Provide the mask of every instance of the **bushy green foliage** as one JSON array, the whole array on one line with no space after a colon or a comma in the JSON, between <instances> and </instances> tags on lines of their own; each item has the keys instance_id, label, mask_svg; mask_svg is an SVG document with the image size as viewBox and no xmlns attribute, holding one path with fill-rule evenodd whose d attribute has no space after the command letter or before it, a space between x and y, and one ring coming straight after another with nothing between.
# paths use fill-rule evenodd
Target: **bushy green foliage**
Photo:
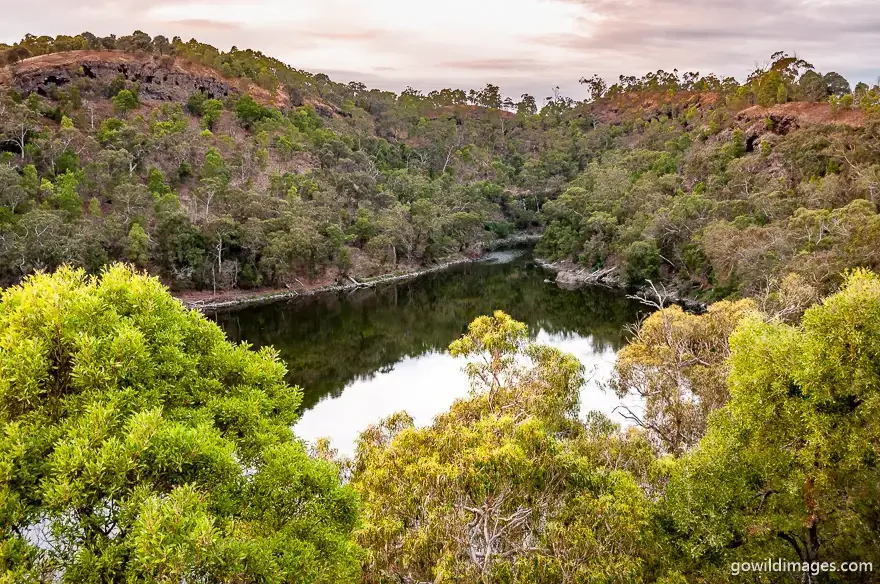
<instances>
[{"instance_id":1,"label":"bushy green foliage","mask_svg":"<svg viewBox=\"0 0 880 584\"><path fill-rule=\"evenodd\" d=\"M505 582L613 581L620 578L637 582L645 572L642 557L649 552L649 504L637 483L650 457L645 442L620 438L609 420L595 415L586 424L577 420L578 390L583 381L583 368L577 360L552 348L527 344L525 326L501 312L474 320L465 336L450 346L450 353L472 359L467 371L472 381L472 396L455 404L428 428L416 429L405 413L396 414L361 434L351 484L362 494L364 520L356 538L369 550L364 581ZM619 468L609 469L601 460L612 450L619 458ZM599 513L604 522L595 523Z\"/></svg>"},{"instance_id":2,"label":"bushy green foliage","mask_svg":"<svg viewBox=\"0 0 880 584\"><path fill-rule=\"evenodd\" d=\"M136 94L128 89L121 89L113 98L112 100L115 110L121 113L126 113L137 108L140 105Z\"/></svg>"},{"instance_id":3,"label":"bushy green foliage","mask_svg":"<svg viewBox=\"0 0 880 584\"><path fill-rule=\"evenodd\" d=\"M708 432L697 450L682 459L669 484L664 511L687 572L723 582L731 562L770 557L784 557L803 562L846 561L878 562L880 538L876 529L878 470L875 462L878 442L878 383L876 365L878 356L880 301L880 281L876 275L861 270L850 273L840 291L807 311L800 326L768 321L755 315L745 321L731 337L730 402L711 419ZM807 582L870 582L876 577L868 571L848 574L829 573Z\"/></svg>"},{"instance_id":4,"label":"bushy green foliage","mask_svg":"<svg viewBox=\"0 0 880 584\"><path fill-rule=\"evenodd\" d=\"M540 200L529 195L531 188L548 188L542 178L530 171L520 176L525 160L539 155L528 149L532 133L541 132L528 115L513 120L495 108L497 88L480 92L494 109L488 116L473 115L465 98L429 97L413 92L400 96L330 82L326 77L301 74L251 51L240 51L215 61L206 45L163 41L138 33L125 40L82 37L84 45L135 51L162 51L220 68L229 77L243 76L275 89L282 78L294 104L285 111L245 93L230 96L225 104L201 90L190 96L186 104L137 105L134 85L121 75L109 81L82 80L77 86L78 101L63 91L45 98L29 96L32 109L9 101L14 120L27 130L16 143L21 157L3 163L36 187L10 187L0 223L0 235L8 245L0 249L0 283L11 284L38 269L54 269L66 262L96 271L106 259L132 259L178 288L272 286L300 286L333 270L367 276L399 269L397 263L424 264L437 261L519 228L538 227ZM70 44L61 36L57 41L24 39L32 54L44 54ZM94 102L113 97L119 118L102 118ZM245 133L221 125L225 106L230 107ZM455 104L460 112L436 112L436 99ZM60 107L61 128L40 120ZM15 123L0 128L3 139L14 139ZM373 218L371 228L363 230L357 221L366 214ZM50 244L36 235L51 226ZM132 246L132 241L142 241L141 228L151 244ZM76 211L87 203L91 212L84 216ZM458 114L465 116L459 129L455 120Z\"/></svg>"},{"instance_id":5,"label":"bushy green foliage","mask_svg":"<svg viewBox=\"0 0 880 584\"><path fill-rule=\"evenodd\" d=\"M839 73L821 73L798 57L779 52L742 82L707 75L659 71L640 77L622 77L611 86L595 77L583 80L594 91L589 103L578 103L556 92L539 112L533 96L523 96L519 106L490 84L480 90L443 89L425 94L410 88L399 95L296 70L253 50L220 51L208 45L137 33L124 37L29 37L7 49L10 55L39 55L74 47L164 54L214 67L246 89L251 82L268 91L234 92L223 103L200 90L183 103L138 109L138 117L120 108L120 119L95 117L82 101L135 96L136 86L123 76L101 83L89 80L47 97L11 95L0 133L19 155L4 162L21 174L32 164L37 184L82 171L77 189L84 202L97 197L105 213L100 221L77 218L70 196L64 214L46 215L60 207L37 189L3 209L0 231L9 248L0 250L0 281L12 284L38 267L56 268L63 260L96 270L96 248L109 258L123 259L134 215L113 198L149 180L149 168L161 170L181 202L172 220L183 235L170 237L171 215L141 206L139 220L153 244L145 266L179 287L292 286L334 270L365 275L394 271L400 262L427 264L517 229L546 229L539 251L552 259L572 258L592 269L613 270L619 281L637 283L649 277L675 284L684 293L720 297L730 294L757 294L765 273L774 278L794 270L832 290L842 269L858 265L880 268L868 250L873 230L860 231L854 248L820 230L821 247L810 246L790 222L798 210L841 209L860 198L875 204L880 164L869 120L876 110L878 90L861 84L854 95ZM791 126L783 114L767 112L763 128L735 115L751 105L806 101L821 115L830 97L837 113L858 106L853 127L816 124L811 115ZM37 243L29 223L51 225L59 246ZM209 227L218 220L234 222L231 237L219 243ZM246 133L222 123L224 106L229 108ZM368 238L357 224L364 211L373 218ZM219 175L210 168L215 159L214 151L226 167ZM198 129L186 111L201 118ZM346 234L341 249L335 233Z\"/></svg>"},{"instance_id":6,"label":"bushy green foliage","mask_svg":"<svg viewBox=\"0 0 880 584\"><path fill-rule=\"evenodd\" d=\"M273 110L263 106L255 101L250 95L244 95L236 101L235 112L239 120L244 127L250 129L258 122L268 119L274 115ZM205 103L202 107L204 113Z\"/></svg>"},{"instance_id":7,"label":"bushy green foliage","mask_svg":"<svg viewBox=\"0 0 880 584\"><path fill-rule=\"evenodd\" d=\"M195 312L187 312L157 281L116 265L97 278L67 267L51 275L36 275L2 293L0 304L0 525L0 581L43 581L42 575L55 572L66 581L129 580L160 582L202 579L213 581L356 582L359 553L349 537L357 518L354 492L340 485L336 467L310 459L291 433L301 392L284 384L284 367L270 348L253 353L247 345L232 346L217 326Z\"/></svg>"}]
</instances>

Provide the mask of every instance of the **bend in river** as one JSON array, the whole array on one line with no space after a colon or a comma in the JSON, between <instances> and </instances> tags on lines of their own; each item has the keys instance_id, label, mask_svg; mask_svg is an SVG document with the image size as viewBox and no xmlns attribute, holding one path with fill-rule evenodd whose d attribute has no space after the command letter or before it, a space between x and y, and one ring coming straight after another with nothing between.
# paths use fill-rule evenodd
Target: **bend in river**
<instances>
[{"instance_id":1,"label":"bend in river","mask_svg":"<svg viewBox=\"0 0 880 584\"><path fill-rule=\"evenodd\" d=\"M619 292L598 288L566 291L545 280L552 275L534 263L528 250L509 250L488 255L483 261L461 265L412 280L344 293L326 294L211 315L233 341L248 341L256 347L273 344L288 367L288 382L304 388L303 414L295 429L298 436L310 441L327 436L342 453L351 454L359 433L389 414L406 409L419 425L428 423L457 399L468 394L468 380L462 369L465 362L447 355L448 345L463 334L473 319L500 309L528 325L530 338L575 354L585 366L590 379L582 392L582 412L599 409L621 424L624 418L614 410L622 401L601 388L626 337L626 326L637 321L642 307ZM638 404L629 399L626 404L637 409Z\"/></svg>"}]
</instances>

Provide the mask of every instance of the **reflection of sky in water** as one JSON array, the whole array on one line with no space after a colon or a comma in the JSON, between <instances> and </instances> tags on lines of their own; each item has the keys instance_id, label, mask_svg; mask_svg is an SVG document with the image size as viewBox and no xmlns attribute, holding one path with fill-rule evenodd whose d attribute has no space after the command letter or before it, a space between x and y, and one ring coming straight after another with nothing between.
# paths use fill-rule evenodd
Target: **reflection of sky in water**
<instances>
[{"instance_id":1,"label":"reflection of sky in water","mask_svg":"<svg viewBox=\"0 0 880 584\"><path fill-rule=\"evenodd\" d=\"M349 384L339 397L325 399L304 413L294 429L298 436L310 442L322 437L329 437L334 447L344 454L351 455L358 435L370 425L391 414L402 410L407 411L419 426L430 424L435 415L447 410L455 400L468 395L468 379L463 370L466 359L456 359L445 353L431 353L415 358L406 358L394 365L392 371L376 372L372 377L359 379ZM619 412L614 412L615 407L623 403L633 408L639 403L630 397L620 401L613 392L602 390L600 383L608 380L614 364L615 352L611 350L597 352L592 338L572 334L549 334L541 330L534 341L553 346L576 356L585 365L588 381L581 393L581 416L592 410L602 411L617 423L627 424Z\"/></svg>"}]
</instances>

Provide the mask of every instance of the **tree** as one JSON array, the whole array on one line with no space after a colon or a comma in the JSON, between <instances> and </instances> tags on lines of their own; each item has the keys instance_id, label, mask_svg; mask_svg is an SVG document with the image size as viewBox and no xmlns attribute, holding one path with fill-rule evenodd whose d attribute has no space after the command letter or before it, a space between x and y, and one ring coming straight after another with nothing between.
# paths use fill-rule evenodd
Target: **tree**
<instances>
[{"instance_id":1,"label":"tree","mask_svg":"<svg viewBox=\"0 0 880 584\"><path fill-rule=\"evenodd\" d=\"M147 234L139 223L133 223L128 235L126 243L126 257L134 264L140 266L145 266L149 259L149 238Z\"/></svg>"},{"instance_id":2,"label":"tree","mask_svg":"<svg viewBox=\"0 0 880 584\"><path fill-rule=\"evenodd\" d=\"M526 582L639 581L643 569L639 555L647 551L648 506L631 471L644 462L644 444L638 440L621 440L610 421L594 415L583 426L576 420L578 389L583 381L583 367L572 357L552 348L528 344L525 326L501 312L475 319L464 336L450 346L451 354L474 360L466 367L473 384L470 399L458 401L429 427L417 430L405 412L392 416L361 434L353 467L352 485L361 493L364 509L358 540L368 549L365 582ZM614 471L602 464L603 457L612 450L618 451L619 465Z\"/></svg>"},{"instance_id":3,"label":"tree","mask_svg":"<svg viewBox=\"0 0 880 584\"><path fill-rule=\"evenodd\" d=\"M22 184L22 178L12 165L4 164L0 166L0 204L9 208L12 214L15 214L17 209L29 199L29 194Z\"/></svg>"},{"instance_id":4,"label":"tree","mask_svg":"<svg viewBox=\"0 0 880 584\"><path fill-rule=\"evenodd\" d=\"M271 349L252 352L247 345L231 345L213 322L183 308L158 281L116 265L97 278L67 267L52 275L39 274L4 292L0 307L0 459L4 462L0 481L0 545L7 581L38 581L43 573L63 574L66 580L212 581L357 582L359 569L357 551L350 541L357 511L352 489L339 486L337 467L310 459L291 431L302 392L284 384L284 367ZM36 546L26 534L40 532L44 545Z\"/></svg>"},{"instance_id":5,"label":"tree","mask_svg":"<svg viewBox=\"0 0 880 584\"><path fill-rule=\"evenodd\" d=\"M476 104L485 107L499 109L502 105L502 99L499 86L488 84L485 88L477 93L475 99Z\"/></svg>"},{"instance_id":6,"label":"tree","mask_svg":"<svg viewBox=\"0 0 880 584\"><path fill-rule=\"evenodd\" d=\"M186 107L189 112L197 116L201 116L203 112L202 108L204 104L209 98L208 94L200 90L190 95L188 99Z\"/></svg>"},{"instance_id":7,"label":"tree","mask_svg":"<svg viewBox=\"0 0 880 584\"><path fill-rule=\"evenodd\" d=\"M57 179L53 189L54 193L52 200L53 204L60 210L65 211L69 219L76 219L82 216L83 210L83 203L78 191L80 176L75 173L67 172Z\"/></svg>"},{"instance_id":8,"label":"tree","mask_svg":"<svg viewBox=\"0 0 880 584\"><path fill-rule=\"evenodd\" d=\"M763 74L753 82L754 87L754 91L758 104L766 107L775 104L779 95L780 87L785 88L785 83L784 78L780 72L776 70L772 70Z\"/></svg>"},{"instance_id":9,"label":"tree","mask_svg":"<svg viewBox=\"0 0 880 584\"><path fill-rule=\"evenodd\" d=\"M214 99L208 99L201 106L202 124L206 129L211 130L222 115L223 108L223 104L220 100Z\"/></svg>"},{"instance_id":10,"label":"tree","mask_svg":"<svg viewBox=\"0 0 880 584\"><path fill-rule=\"evenodd\" d=\"M811 70L804 73L798 81L799 95L802 100L812 102L821 102L826 101L829 95L829 90L828 85L824 78L817 72Z\"/></svg>"},{"instance_id":11,"label":"tree","mask_svg":"<svg viewBox=\"0 0 880 584\"><path fill-rule=\"evenodd\" d=\"M521 97L521 101L516 104L516 110L517 114L529 116L537 114L537 104L535 98L528 94L523 94Z\"/></svg>"},{"instance_id":12,"label":"tree","mask_svg":"<svg viewBox=\"0 0 880 584\"><path fill-rule=\"evenodd\" d=\"M238 99L235 106L235 111L241 125L250 130L256 123L272 116L273 114L272 110L261 105L250 96L246 94Z\"/></svg>"},{"instance_id":13,"label":"tree","mask_svg":"<svg viewBox=\"0 0 880 584\"><path fill-rule=\"evenodd\" d=\"M623 406L625 416L638 425L646 429L658 452L680 455L697 444L705 432L710 415L725 404L728 398L727 377L729 371L726 362L730 354L728 339L738 324L756 308L752 300L743 300L736 302L724 301L712 304L705 315L689 314L677 306L662 308L650 315L639 327L630 343L619 352L612 384L619 396L635 395L644 400L644 413L635 412ZM653 307L660 307L661 297Z\"/></svg>"},{"instance_id":14,"label":"tree","mask_svg":"<svg viewBox=\"0 0 880 584\"><path fill-rule=\"evenodd\" d=\"M851 93L851 87L848 81L841 75L835 72L830 72L824 75L823 80L828 88L829 94L838 97L842 97Z\"/></svg>"},{"instance_id":15,"label":"tree","mask_svg":"<svg viewBox=\"0 0 880 584\"><path fill-rule=\"evenodd\" d=\"M139 106L139 102L137 96L133 91L126 89L122 89L112 98L114 109L121 114L125 114L135 109Z\"/></svg>"},{"instance_id":16,"label":"tree","mask_svg":"<svg viewBox=\"0 0 880 584\"><path fill-rule=\"evenodd\" d=\"M26 146L30 137L39 129L38 118L37 114L22 104L8 101L0 96L0 137L12 141L19 151L23 161L26 155Z\"/></svg>"},{"instance_id":17,"label":"tree","mask_svg":"<svg viewBox=\"0 0 880 584\"><path fill-rule=\"evenodd\" d=\"M850 272L841 290L805 312L801 326L766 321L756 316L745 319L730 339L730 402L711 419L709 431L697 450L675 472L668 488L667 509L671 526L695 572L729 570L730 562L748 558L777 557L808 563L827 561L878 561L880 531L876 530L879 471L874 461L880 432L875 421L878 414L878 375L876 365L880 335L880 278L864 270ZM869 582L871 574L851 574L846 582ZM804 572L802 583L821 581L816 574Z\"/></svg>"},{"instance_id":18,"label":"tree","mask_svg":"<svg viewBox=\"0 0 880 584\"><path fill-rule=\"evenodd\" d=\"M607 83L598 74L594 74L591 78L581 78L580 83L587 86L591 101L595 101L602 98L607 91Z\"/></svg>"},{"instance_id":19,"label":"tree","mask_svg":"<svg viewBox=\"0 0 880 584\"><path fill-rule=\"evenodd\" d=\"M624 254L625 260L625 271L627 280L630 285L636 285L644 283L645 281L655 277L658 273L660 264L660 255L655 242L651 241L639 240L631 244L626 250Z\"/></svg>"}]
</instances>

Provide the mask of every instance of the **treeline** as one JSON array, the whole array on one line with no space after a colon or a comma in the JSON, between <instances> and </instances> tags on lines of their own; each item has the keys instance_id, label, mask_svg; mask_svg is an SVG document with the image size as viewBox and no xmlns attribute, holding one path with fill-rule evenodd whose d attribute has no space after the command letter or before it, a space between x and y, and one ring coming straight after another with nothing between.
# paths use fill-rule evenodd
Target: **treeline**
<instances>
[{"instance_id":1,"label":"treeline","mask_svg":"<svg viewBox=\"0 0 880 584\"><path fill-rule=\"evenodd\" d=\"M880 277L862 269L848 274L840 291L816 303L805 302L792 286L761 301L720 302L698 317L674 307L658 310L642 323L632 343L621 351L613 380L615 390L644 397L644 412L630 412L634 426L623 430L599 413L578 417L585 368L571 354L529 343L528 327L501 312L477 318L448 350L467 360L472 393L421 429L402 411L361 433L353 459L340 458L324 440L307 452L291 431L302 392L283 383L284 368L273 350L231 345L217 326L174 300L158 281L115 265L97 278L66 268L52 275L37 275L3 292L0 311L0 497L0 582L30 582L102 580L248 582L465 582L722 584L753 570L748 566L771 558L785 561L787 578L804 583L873 583L880 558L878 344L880 337ZM780 582L778 571L747 573L756 584Z\"/></svg>"},{"instance_id":2,"label":"treeline","mask_svg":"<svg viewBox=\"0 0 880 584\"><path fill-rule=\"evenodd\" d=\"M621 75L616 83L609 87L603 78L597 75L581 79L581 83L587 87L591 99L613 98L631 94L665 92L711 92L721 95L731 101L766 106L794 101L805 102L841 101L849 106L856 104L868 108L876 108L880 86L876 85L871 89L865 82L859 82L853 91L849 82L838 72L818 73L813 65L803 59L781 51L772 54L768 63L758 67L741 83L733 77L719 78L715 74L702 75L698 72L668 72L661 70L638 77Z\"/></svg>"},{"instance_id":3,"label":"treeline","mask_svg":"<svg viewBox=\"0 0 880 584\"><path fill-rule=\"evenodd\" d=\"M834 288L843 269L855 266L879 268L875 252L880 155L877 139L878 87L852 86L836 72L819 73L805 60L779 52L742 82L702 74L657 71L640 78L624 77L610 87L597 76L584 80L591 98L579 103L556 92L542 102L528 94L515 101L490 84L481 90L442 89L425 94L410 88L398 95L299 71L252 50L220 51L210 45L137 33L122 37L29 37L3 50L7 62L71 49L112 50L206 65L273 93L225 97L197 93L180 102L159 104L141 99L137 79L76 77L73 83L24 96L10 90L0 104L0 282L10 284L30 273L68 263L96 272L108 261L125 260L150 270L175 288L300 287L312 280L330 281L386 273L475 250L483 240L546 226L538 251L553 259L569 258L595 270L610 270L624 286L662 278L682 294L712 299L761 293L794 272L824 293ZM742 111L756 104L771 109Z\"/></svg>"},{"instance_id":4,"label":"treeline","mask_svg":"<svg viewBox=\"0 0 880 584\"><path fill-rule=\"evenodd\" d=\"M757 295L780 284L787 274L794 273L824 293L834 289L843 270L857 265L878 269L877 190L880 185L880 145L878 141L877 90L860 83L855 90L837 73L820 74L803 61L778 53L769 68L755 72L746 84L719 89L716 95L693 94L676 74L656 87L666 89L666 98L647 108L644 104L661 73L643 80L623 81L615 91L631 93L630 108L608 125L600 125L589 133L607 136L602 147L561 195L542 208L547 227L538 250L554 259L570 258L594 270L614 268L620 281L637 284L647 279L666 281L682 294L717 299L733 295ZM600 87L593 108L624 98ZM752 103L772 108L741 111Z\"/></svg>"},{"instance_id":5,"label":"treeline","mask_svg":"<svg viewBox=\"0 0 880 584\"><path fill-rule=\"evenodd\" d=\"M2 282L9 284L34 271L71 263L95 272L112 260L125 260L158 274L175 288L297 287L311 279L368 276L435 261L455 253L467 253L481 242L540 225L537 212L553 181L563 182L575 174L576 166L563 178L540 148L547 143L546 121L535 115L534 99L525 113L513 114L496 109L428 111L409 96L322 82L318 75L304 86L296 105L277 107L243 95L222 99L196 92L184 103L147 103L139 96L139 82L124 78L94 79L82 73L73 83L24 96L12 89L2 96L0 182L0 236L5 244L0 252ZM16 47L37 55L81 46L139 51L166 51L160 39L149 42L137 34L111 42L82 35L71 41L28 38ZM231 71L211 61L228 75L259 76L247 63L263 62L259 53L234 51L225 55L241 66ZM170 43L179 57L208 63L205 45ZM486 100L496 99L498 89L471 92ZM450 105L460 103L459 92L451 92ZM292 88L296 79L285 77L286 87Z\"/></svg>"}]
</instances>

